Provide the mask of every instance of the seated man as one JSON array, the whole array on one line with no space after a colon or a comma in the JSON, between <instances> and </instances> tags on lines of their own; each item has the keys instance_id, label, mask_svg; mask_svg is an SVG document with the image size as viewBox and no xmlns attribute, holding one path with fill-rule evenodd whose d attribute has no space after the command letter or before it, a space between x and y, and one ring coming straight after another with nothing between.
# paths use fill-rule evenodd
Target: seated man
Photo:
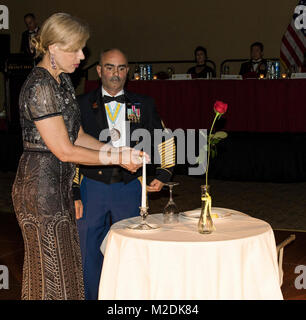
<instances>
[{"instance_id":1,"label":"seated man","mask_svg":"<svg viewBox=\"0 0 306 320\"><path fill-rule=\"evenodd\" d=\"M259 42L254 42L250 47L250 54L251 58L250 60L246 62L241 64L240 72L239 74L243 76L245 76L248 74L252 74L256 76L260 74L262 74L266 75L267 69L267 62L263 57L263 52L264 48L263 44Z\"/></svg>"},{"instance_id":2,"label":"seated man","mask_svg":"<svg viewBox=\"0 0 306 320\"><path fill-rule=\"evenodd\" d=\"M98 290L103 258L100 248L102 242L109 230L111 225L117 221L139 215L139 208L141 204L141 182L138 178L143 173L139 169L134 175L116 166L105 167L93 166L80 166L74 181L74 193L77 221L81 248L84 276L85 296L87 300L95 300L98 296ZM139 129L146 129L153 144L154 129L163 129L162 122L156 110L154 100L150 97L130 92L124 89L127 76L129 70L126 56L119 49L112 49L102 52L97 68L97 72L103 85L95 90L77 97L80 105L82 127L85 132L104 142L108 142L109 136L102 137L105 128L110 135L112 145L116 147L135 146L140 141L134 141L132 137ZM155 178L147 187L148 192L159 192L164 184L170 180L174 169L175 153L174 136L167 138L155 148L160 161L155 171ZM151 149L151 144L143 137L145 143ZM153 163L154 157L150 156Z\"/></svg>"},{"instance_id":3,"label":"seated man","mask_svg":"<svg viewBox=\"0 0 306 320\"><path fill-rule=\"evenodd\" d=\"M35 15L33 13L29 13L24 16L24 21L27 28L27 30L22 33L22 37L21 41L20 52L21 52L29 56L34 58L36 53L34 47L34 46L31 41L33 37L34 37L38 34L39 28L39 27L36 21Z\"/></svg>"},{"instance_id":4,"label":"seated man","mask_svg":"<svg viewBox=\"0 0 306 320\"><path fill-rule=\"evenodd\" d=\"M199 46L195 49L194 53L196 64L197 65L188 69L187 73L192 75L192 78L211 78L216 76L215 71L210 67L206 65L207 55L207 50L203 47Z\"/></svg>"}]
</instances>

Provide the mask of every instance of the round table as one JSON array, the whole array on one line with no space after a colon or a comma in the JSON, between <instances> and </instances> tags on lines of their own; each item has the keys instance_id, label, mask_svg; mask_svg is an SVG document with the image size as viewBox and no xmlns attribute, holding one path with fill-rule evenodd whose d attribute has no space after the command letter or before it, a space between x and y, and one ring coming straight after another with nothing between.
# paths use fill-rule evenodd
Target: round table
<instances>
[{"instance_id":1,"label":"round table","mask_svg":"<svg viewBox=\"0 0 306 320\"><path fill-rule=\"evenodd\" d=\"M127 219L114 224L111 228L107 237L101 247L104 257L99 290L99 299L148 299L152 300L159 299L183 300L190 299L283 299L280 287L276 247L273 231L270 225L262 220L256 219L233 210L220 208L230 213L226 218L214 219L216 230L211 234L205 235L197 232L197 219L188 219L181 216L178 223L167 225L163 224L163 214L157 214L149 215L148 222L161 225L159 229L149 232L129 230L127 225L140 221L139 217Z\"/></svg>"}]
</instances>

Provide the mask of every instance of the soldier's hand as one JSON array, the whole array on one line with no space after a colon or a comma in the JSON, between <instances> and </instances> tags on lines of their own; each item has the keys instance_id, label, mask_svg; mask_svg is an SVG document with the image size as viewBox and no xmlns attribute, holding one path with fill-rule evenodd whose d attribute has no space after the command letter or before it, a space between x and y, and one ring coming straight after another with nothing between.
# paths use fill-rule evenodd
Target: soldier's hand
<instances>
[{"instance_id":1,"label":"soldier's hand","mask_svg":"<svg viewBox=\"0 0 306 320\"><path fill-rule=\"evenodd\" d=\"M83 214L83 205L81 200L77 200L75 201L74 202L75 206L75 210L76 218L77 220L81 218L82 218Z\"/></svg>"},{"instance_id":2,"label":"soldier's hand","mask_svg":"<svg viewBox=\"0 0 306 320\"><path fill-rule=\"evenodd\" d=\"M164 185L164 183L156 179L155 179L149 184L151 185L147 186L147 191L150 192L159 192L162 188Z\"/></svg>"}]
</instances>

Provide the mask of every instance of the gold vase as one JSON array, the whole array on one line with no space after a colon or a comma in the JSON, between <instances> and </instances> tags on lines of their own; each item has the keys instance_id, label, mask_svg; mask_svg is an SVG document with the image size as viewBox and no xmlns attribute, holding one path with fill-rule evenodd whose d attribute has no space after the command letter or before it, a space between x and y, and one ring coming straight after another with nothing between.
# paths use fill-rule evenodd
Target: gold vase
<instances>
[{"instance_id":1,"label":"gold vase","mask_svg":"<svg viewBox=\"0 0 306 320\"><path fill-rule=\"evenodd\" d=\"M213 232L213 230L215 230L213 222L211 215L211 204L212 202L210 194L209 196L210 186L202 185L201 186L201 200L202 204L201 208L201 212L198 224L198 232L202 234L209 234Z\"/></svg>"}]
</instances>

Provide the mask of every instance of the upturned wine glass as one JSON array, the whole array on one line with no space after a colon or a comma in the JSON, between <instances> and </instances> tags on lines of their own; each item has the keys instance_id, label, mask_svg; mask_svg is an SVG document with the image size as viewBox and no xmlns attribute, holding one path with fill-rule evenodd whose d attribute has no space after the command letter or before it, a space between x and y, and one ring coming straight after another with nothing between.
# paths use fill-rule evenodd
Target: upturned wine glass
<instances>
[{"instance_id":1,"label":"upturned wine glass","mask_svg":"<svg viewBox=\"0 0 306 320\"><path fill-rule=\"evenodd\" d=\"M173 200L173 187L179 185L179 183L177 182L169 182L164 184L169 187L169 194L170 192L169 200L163 211L163 219L165 224L176 223L179 221L179 211L177 206Z\"/></svg>"}]
</instances>

